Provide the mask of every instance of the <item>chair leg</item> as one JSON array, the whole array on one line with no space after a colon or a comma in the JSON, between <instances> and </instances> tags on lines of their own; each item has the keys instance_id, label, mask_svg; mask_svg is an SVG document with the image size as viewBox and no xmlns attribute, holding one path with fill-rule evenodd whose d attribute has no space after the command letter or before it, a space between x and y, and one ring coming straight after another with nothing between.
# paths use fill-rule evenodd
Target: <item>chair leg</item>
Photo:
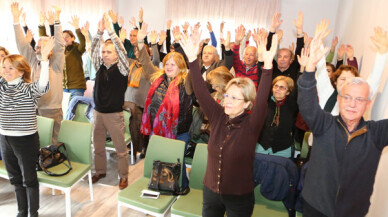
<instances>
[{"instance_id":1,"label":"chair leg","mask_svg":"<svg viewBox=\"0 0 388 217\"><path fill-rule=\"evenodd\" d=\"M89 170L88 175L89 184L90 196L92 202L94 199L93 190L92 183L92 179L91 170Z\"/></svg>"},{"instance_id":2,"label":"chair leg","mask_svg":"<svg viewBox=\"0 0 388 217\"><path fill-rule=\"evenodd\" d=\"M50 189L52 190L52 194L54 197L55 193L55 189L54 188Z\"/></svg>"},{"instance_id":3,"label":"chair leg","mask_svg":"<svg viewBox=\"0 0 388 217\"><path fill-rule=\"evenodd\" d=\"M118 217L122 217L121 209L121 205L119 201L118 203Z\"/></svg>"},{"instance_id":4,"label":"chair leg","mask_svg":"<svg viewBox=\"0 0 388 217\"><path fill-rule=\"evenodd\" d=\"M135 164L134 163L134 155L136 155L136 153L134 151L133 146L133 142L132 141L130 142L131 148L131 157L130 155L131 159L131 165Z\"/></svg>"},{"instance_id":5,"label":"chair leg","mask_svg":"<svg viewBox=\"0 0 388 217\"><path fill-rule=\"evenodd\" d=\"M66 207L66 217L71 217L71 188L67 188L65 191L65 195Z\"/></svg>"}]
</instances>

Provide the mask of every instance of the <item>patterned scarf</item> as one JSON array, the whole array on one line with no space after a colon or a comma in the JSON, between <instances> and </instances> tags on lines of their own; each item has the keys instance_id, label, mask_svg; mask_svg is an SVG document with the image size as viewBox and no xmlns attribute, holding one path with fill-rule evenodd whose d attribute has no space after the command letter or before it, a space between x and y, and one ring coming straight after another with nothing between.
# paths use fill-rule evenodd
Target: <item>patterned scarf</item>
<instances>
[{"instance_id":1,"label":"patterned scarf","mask_svg":"<svg viewBox=\"0 0 388 217\"><path fill-rule=\"evenodd\" d=\"M277 101L273 96L273 100L274 100L276 104L275 115L274 114L273 120L271 124L271 126L276 126L276 128L279 124L280 111L280 107L284 105L286 98L286 96L283 100Z\"/></svg>"},{"instance_id":2,"label":"patterned scarf","mask_svg":"<svg viewBox=\"0 0 388 217\"><path fill-rule=\"evenodd\" d=\"M163 100L159 108L155 117L152 129L154 134L169 138L176 139L178 121L179 113L179 89L177 83L177 76L170 84ZM152 84L146 98L143 116L142 117L141 133L145 135L151 135L150 110L150 106L153 95L155 91L159 86L164 79L164 74L152 83Z\"/></svg>"},{"instance_id":3,"label":"patterned scarf","mask_svg":"<svg viewBox=\"0 0 388 217\"><path fill-rule=\"evenodd\" d=\"M140 79L141 79L141 75L143 71L143 68L139 61L133 61L133 62L130 66L130 72L128 76L128 86L133 88L135 87L139 87ZM136 69L135 67L136 65Z\"/></svg>"}]
</instances>

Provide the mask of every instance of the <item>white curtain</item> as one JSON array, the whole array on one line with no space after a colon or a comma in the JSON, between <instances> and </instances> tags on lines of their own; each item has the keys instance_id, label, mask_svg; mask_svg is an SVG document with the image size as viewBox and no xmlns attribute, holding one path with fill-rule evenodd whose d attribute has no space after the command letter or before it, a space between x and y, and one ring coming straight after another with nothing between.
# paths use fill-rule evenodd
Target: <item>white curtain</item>
<instances>
[{"instance_id":1,"label":"white curtain","mask_svg":"<svg viewBox=\"0 0 388 217\"><path fill-rule=\"evenodd\" d=\"M273 14L280 11L280 0L214 0L210 1L206 0L186 1L178 0L166 0L166 19L173 19L173 26L179 24L181 25L187 21L192 25L199 21L201 23L201 27L203 31L203 37L207 31L206 26L207 22L210 21L217 38L219 38L219 32L220 24L223 20L225 22L224 35L228 30L233 34L235 29L238 25L243 24L247 30L259 27L263 27L269 30ZM234 37L230 40L234 42Z\"/></svg>"},{"instance_id":2,"label":"white curtain","mask_svg":"<svg viewBox=\"0 0 388 217\"><path fill-rule=\"evenodd\" d=\"M117 5L116 0L84 0L80 1L76 0L19 0L19 4L23 9L26 14L26 23L35 35L34 36L35 40L39 39L38 29L40 13L42 11L52 10L52 5L57 5L62 8L61 18L60 16L63 30L68 29L74 31L74 28L67 22L71 21L71 16L76 15L80 17L80 28L86 21L90 21L90 30L92 35L96 34L98 21L101 18L103 13L111 9L117 10L116 5ZM13 25L13 21L12 14L10 10L10 6L13 0L2 0L0 3L0 12L2 20L0 24L2 32L0 35L0 46L6 47L11 53L18 53L16 46Z\"/></svg>"}]
</instances>

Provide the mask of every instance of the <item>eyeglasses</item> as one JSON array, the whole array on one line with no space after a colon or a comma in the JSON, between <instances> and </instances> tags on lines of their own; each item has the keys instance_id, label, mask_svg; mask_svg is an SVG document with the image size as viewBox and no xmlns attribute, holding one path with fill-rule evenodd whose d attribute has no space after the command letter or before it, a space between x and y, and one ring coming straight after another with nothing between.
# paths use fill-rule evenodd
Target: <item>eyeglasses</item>
<instances>
[{"instance_id":1,"label":"eyeglasses","mask_svg":"<svg viewBox=\"0 0 388 217\"><path fill-rule=\"evenodd\" d=\"M240 99L234 96L228 95L229 94L224 94L223 97L225 100L227 98L234 102L238 100L246 100L244 99Z\"/></svg>"},{"instance_id":2,"label":"eyeglasses","mask_svg":"<svg viewBox=\"0 0 388 217\"><path fill-rule=\"evenodd\" d=\"M354 97L347 95L338 95L343 98L346 103L352 102L353 100L357 103L355 104L360 104L366 102L370 101L368 100L370 99L365 99L361 97Z\"/></svg>"},{"instance_id":3,"label":"eyeglasses","mask_svg":"<svg viewBox=\"0 0 388 217\"><path fill-rule=\"evenodd\" d=\"M272 87L274 87L274 89L279 89L283 91L288 90L288 88L287 87L276 84Z\"/></svg>"}]
</instances>

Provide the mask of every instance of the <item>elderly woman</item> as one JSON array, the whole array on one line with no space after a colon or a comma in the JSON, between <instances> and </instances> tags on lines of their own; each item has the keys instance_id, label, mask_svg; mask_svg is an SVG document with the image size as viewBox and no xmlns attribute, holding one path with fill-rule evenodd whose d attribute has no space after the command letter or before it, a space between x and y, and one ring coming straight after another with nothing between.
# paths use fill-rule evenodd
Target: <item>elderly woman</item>
<instances>
[{"instance_id":1,"label":"elderly woman","mask_svg":"<svg viewBox=\"0 0 388 217\"><path fill-rule=\"evenodd\" d=\"M195 28L190 39L183 39L182 46L190 62L190 67L193 77L193 85L196 96L205 115L208 117L212 132L208 144L208 159L207 167L204 179L203 200L202 216L224 216L226 210L227 216L251 216L253 211L254 203L253 164L254 159L256 142L266 118L267 104L268 95L270 91L272 72L272 60L275 55L277 44L273 43L270 51L264 51L264 64L262 76L258 90L258 94L256 96L254 83L248 78L236 78L231 80L225 88L224 101L223 107L215 101L210 94L203 79L198 65L197 54L200 38L198 31Z\"/></svg>"},{"instance_id":2,"label":"elderly woman","mask_svg":"<svg viewBox=\"0 0 388 217\"><path fill-rule=\"evenodd\" d=\"M294 142L293 135L295 122L298 112L298 108L294 91L294 83L292 78L285 76L277 76L272 83L272 96L268 100L268 110L266 122L261 132L256 150L257 153L276 155L283 157L290 158L292 152L291 147Z\"/></svg>"},{"instance_id":3,"label":"elderly woman","mask_svg":"<svg viewBox=\"0 0 388 217\"><path fill-rule=\"evenodd\" d=\"M31 83L31 69L24 57L19 55L9 55L3 58L1 63L4 74L0 78L0 109L1 113L0 120L0 144L2 155L7 172L9 176L10 183L14 186L19 212L17 216L29 216L34 217L38 216L39 202L39 185L36 170L36 163L38 159L39 149L39 137L37 131L36 109L39 98L48 91L49 69L48 55L54 45L54 40L50 39L41 49L42 57L41 64L42 68L39 81Z\"/></svg>"}]
</instances>

